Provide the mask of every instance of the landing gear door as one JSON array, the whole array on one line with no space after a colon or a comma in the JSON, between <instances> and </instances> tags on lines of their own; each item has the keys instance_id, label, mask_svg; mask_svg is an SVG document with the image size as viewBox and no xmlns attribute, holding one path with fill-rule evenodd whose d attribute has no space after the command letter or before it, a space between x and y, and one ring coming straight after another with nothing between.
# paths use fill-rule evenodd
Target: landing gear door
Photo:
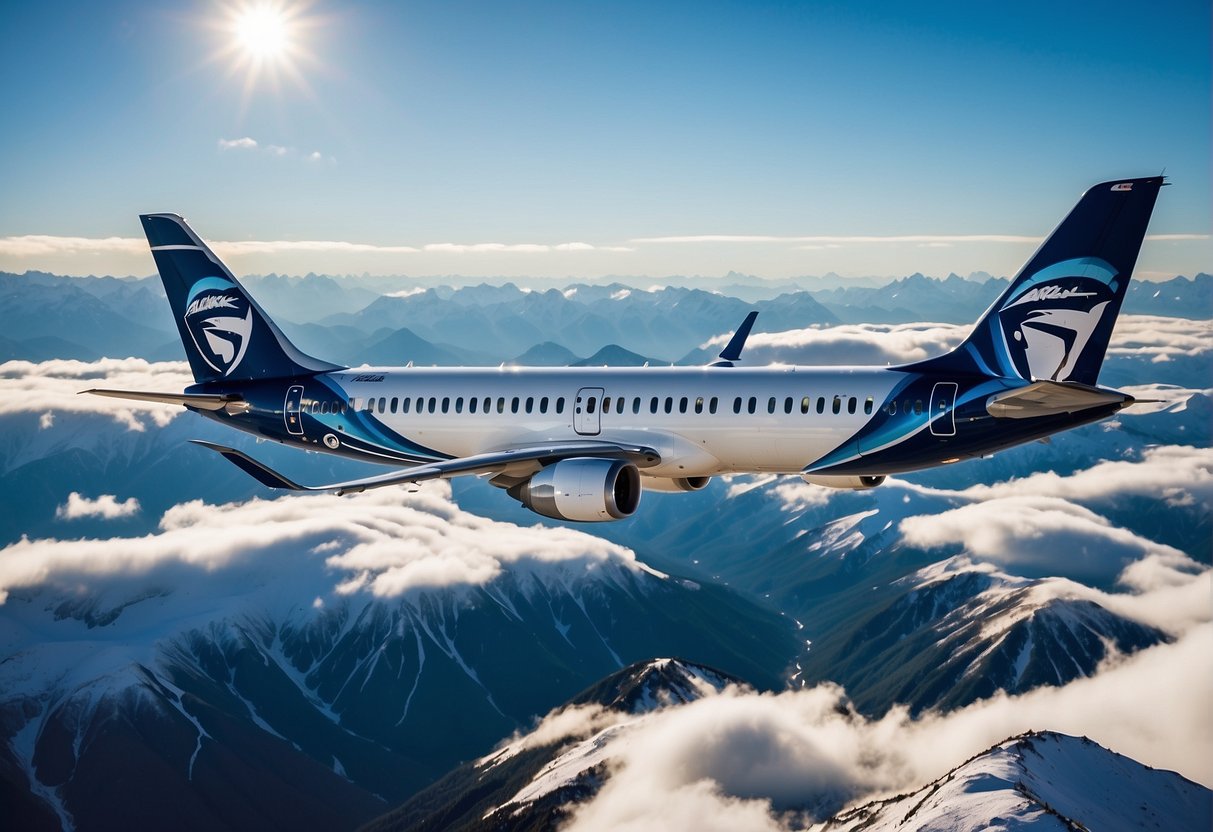
<instances>
[{"instance_id":1,"label":"landing gear door","mask_svg":"<svg viewBox=\"0 0 1213 832\"><path fill-rule=\"evenodd\" d=\"M301 416L301 407L303 391L303 387L299 385L294 385L287 389L284 407L284 417L286 430L293 435L303 435Z\"/></svg>"},{"instance_id":2,"label":"landing gear door","mask_svg":"<svg viewBox=\"0 0 1213 832\"><path fill-rule=\"evenodd\" d=\"M600 414L602 397L604 392L604 388L583 388L578 391L574 402L573 415L574 430L580 435L598 435L600 431Z\"/></svg>"},{"instance_id":3,"label":"landing gear door","mask_svg":"<svg viewBox=\"0 0 1213 832\"><path fill-rule=\"evenodd\" d=\"M954 410L958 391L958 384L953 382L939 382L934 385L931 396L929 416L930 422L930 430L933 435L947 437L956 435Z\"/></svg>"}]
</instances>

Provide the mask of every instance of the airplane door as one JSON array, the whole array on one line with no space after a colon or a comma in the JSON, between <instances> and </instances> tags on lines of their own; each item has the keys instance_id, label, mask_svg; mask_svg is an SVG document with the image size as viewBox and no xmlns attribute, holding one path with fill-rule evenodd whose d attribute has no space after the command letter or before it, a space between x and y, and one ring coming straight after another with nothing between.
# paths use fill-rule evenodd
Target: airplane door
<instances>
[{"instance_id":1,"label":"airplane door","mask_svg":"<svg viewBox=\"0 0 1213 832\"><path fill-rule=\"evenodd\" d=\"M602 396L604 392L604 388L583 388L578 391L574 404L573 423L576 433L584 435L598 435L600 431L600 408Z\"/></svg>"},{"instance_id":2,"label":"airplane door","mask_svg":"<svg viewBox=\"0 0 1213 832\"><path fill-rule=\"evenodd\" d=\"M956 434L954 411L955 403L958 391L958 384L953 382L938 382L933 386L930 402L929 416L931 433L937 436L952 436Z\"/></svg>"},{"instance_id":3,"label":"airplane door","mask_svg":"<svg viewBox=\"0 0 1213 832\"><path fill-rule=\"evenodd\" d=\"M296 435L303 435L301 416L301 405L303 390L302 385L294 385L288 388L285 399L284 410L285 427L289 434Z\"/></svg>"}]
</instances>

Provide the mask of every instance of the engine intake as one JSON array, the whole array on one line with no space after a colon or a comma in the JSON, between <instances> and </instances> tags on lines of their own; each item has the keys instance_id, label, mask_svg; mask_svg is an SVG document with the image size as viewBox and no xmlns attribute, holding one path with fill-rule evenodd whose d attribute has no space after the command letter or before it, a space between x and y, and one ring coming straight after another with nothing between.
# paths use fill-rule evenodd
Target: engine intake
<instances>
[{"instance_id":1,"label":"engine intake","mask_svg":"<svg viewBox=\"0 0 1213 832\"><path fill-rule=\"evenodd\" d=\"M830 488L848 490L866 490L874 488L882 484L887 478L883 475L853 476L839 476L803 474L802 479L807 483Z\"/></svg>"},{"instance_id":2,"label":"engine intake","mask_svg":"<svg viewBox=\"0 0 1213 832\"><path fill-rule=\"evenodd\" d=\"M623 519L633 514L638 506L642 491L639 471L635 465L624 460L592 458L572 458L559 461L543 468L529 479L508 489L508 493L533 512L556 519L583 522L597 522Z\"/></svg>"}]
</instances>

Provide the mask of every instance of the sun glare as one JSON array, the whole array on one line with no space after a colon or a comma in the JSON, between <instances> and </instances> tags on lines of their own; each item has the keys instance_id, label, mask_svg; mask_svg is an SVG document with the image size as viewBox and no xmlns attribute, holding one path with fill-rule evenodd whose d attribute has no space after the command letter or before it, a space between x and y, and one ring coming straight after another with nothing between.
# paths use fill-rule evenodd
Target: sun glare
<instances>
[{"instance_id":1,"label":"sun glare","mask_svg":"<svg viewBox=\"0 0 1213 832\"><path fill-rule=\"evenodd\" d=\"M234 29L241 48L251 57L257 60L274 60L283 56L289 48L287 19L281 10L267 5L246 8L236 19Z\"/></svg>"}]
</instances>

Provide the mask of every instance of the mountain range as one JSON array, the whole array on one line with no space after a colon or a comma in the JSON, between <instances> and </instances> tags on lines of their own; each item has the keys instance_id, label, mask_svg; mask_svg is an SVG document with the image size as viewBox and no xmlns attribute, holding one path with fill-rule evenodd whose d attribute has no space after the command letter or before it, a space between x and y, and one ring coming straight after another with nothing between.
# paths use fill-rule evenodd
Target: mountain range
<instances>
[{"instance_id":1,"label":"mountain range","mask_svg":"<svg viewBox=\"0 0 1213 832\"><path fill-rule=\"evenodd\" d=\"M980 748L960 744L934 767L916 759L886 760L879 777L855 774L809 788L823 762L771 737L817 719L831 731L925 730L993 702L1078 689L1116 670L1184 654L1209 617L1200 589L1213 561L1213 429L1206 275L1156 285L1113 346L1102 382L1127 387L1146 404L1042 443L890 481L870 492L830 492L790 478L725 477L690 495L644 494L645 507L631 519L586 530L534 517L479 480L349 497L279 497L188 439L229 443L308 483L382 470L234 435L205 420L162 407L129 410L75 392L119 375L133 390L185 384L184 364L94 360L104 354L170 359L180 350L157 281L0 275L0 348L17 361L0 366L0 812L23 828L419 828L543 828L592 818L637 763L627 744L688 720L669 740L731 736L682 759L738 759L737 769L705 767L706 791L687 793L741 827L885 828L908 815L924 829L983 828L1000 817L1018 823L1100 824L1098 805L1173 829L1207 829L1208 790L1063 734L1016 736L944 774ZM638 364L715 355L696 345L737 325L750 303L684 287L647 292L620 284L528 292L514 286L394 287L389 298L369 279L311 277L250 280L266 306L292 304L291 336L325 357L344 350L392 363ZM874 309L920 321L909 295L958 320L998 282L912 277L886 285L852 286L766 297L761 325L803 328L817 314L826 336ZM1203 724L1176 704L1154 715L1146 702L1133 737L1184 720L1199 743ZM470 345L435 333L486 316L512 322L518 333L463 324ZM1168 690L1202 696L1201 678L1150 671ZM771 736L734 733L755 720L780 713ZM694 715L732 705L744 709L738 724ZM794 764L786 775L762 767L783 754ZM1171 296L1191 317L1161 317ZM875 344L895 330L861 330ZM667 784L672 807L686 784Z\"/></svg>"}]
</instances>

